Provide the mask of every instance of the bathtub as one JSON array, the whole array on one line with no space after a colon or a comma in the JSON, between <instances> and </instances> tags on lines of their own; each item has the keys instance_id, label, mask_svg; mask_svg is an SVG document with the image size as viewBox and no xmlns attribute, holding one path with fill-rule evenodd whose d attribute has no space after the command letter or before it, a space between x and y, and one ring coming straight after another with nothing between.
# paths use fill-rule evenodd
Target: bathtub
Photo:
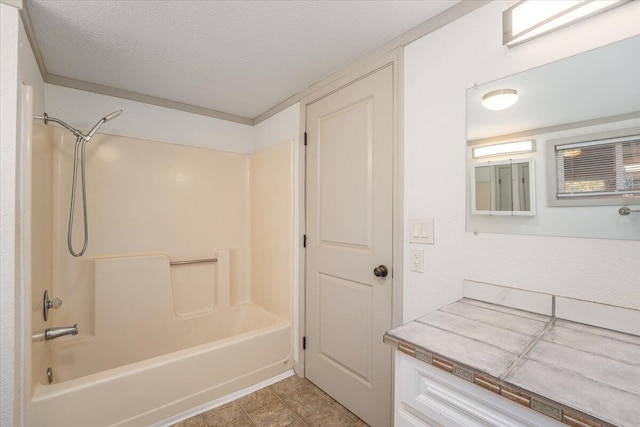
<instances>
[{"instance_id":1,"label":"bathtub","mask_svg":"<svg viewBox=\"0 0 640 427\"><path fill-rule=\"evenodd\" d=\"M252 303L246 303L219 310L212 314L191 319L199 323L196 334L184 334L181 342L174 341L171 345L189 347L153 357L123 348L109 352L94 338L69 339L51 346L49 359L55 376L52 384L41 381L36 385L28 405L26 426L51 426L149 426L284 372L292 367L290 323L274 316ZM202 324L204 318L209 322L208 328ZM203 341L207 343L192 345Z\"/></svg>"}]
</instances>

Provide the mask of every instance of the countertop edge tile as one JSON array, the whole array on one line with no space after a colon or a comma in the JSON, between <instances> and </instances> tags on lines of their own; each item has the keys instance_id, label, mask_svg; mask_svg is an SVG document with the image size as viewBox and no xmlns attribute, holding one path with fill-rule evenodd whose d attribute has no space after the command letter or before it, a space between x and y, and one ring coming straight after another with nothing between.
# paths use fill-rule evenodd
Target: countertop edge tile
<instances>
[{"instance_id":1,"label":"countertop edge tile","mask_svg":"<svg viewBox=\"0 0 640 427\"><path fill-rule=\"evenodd\" d=\"M497 377L503 375L519 355L515 354L491 344L478 341L472 338L459 335L455 333L437 328L433 326L413 321L389 331L385 334L396 339L439 355L444 355L449 348L455 348L456 356L444 356L450 360L454 360L456 363L474 367ZM427 349L420 337L428 334L434 337L432 345ZM467 351L470 346L474 348L474 352ZM481 367L476 365L484 363Z\"/></svg>"},{"instance_id":2,"label":"countertop edge tile","mask_svg":"<svg viewBox=\"0 0 640 427\"><path fill-rule=\"evenodd\" d=\"M456 367L474 374L474 377L478 375L486 379L494 381L498 385L501 379L494 375L451 358L416 345L403 339L385 334L384 341L400 351L406 354L429 364L434 365L433 361L435 357L436 362L445 362L435 366L455 374L452 369ZM447 369L443 369L446 364L451 365L451 370ZM463 372L459 375L473 383L474 381L465 378Z\"/></svg>"}]
</instances>

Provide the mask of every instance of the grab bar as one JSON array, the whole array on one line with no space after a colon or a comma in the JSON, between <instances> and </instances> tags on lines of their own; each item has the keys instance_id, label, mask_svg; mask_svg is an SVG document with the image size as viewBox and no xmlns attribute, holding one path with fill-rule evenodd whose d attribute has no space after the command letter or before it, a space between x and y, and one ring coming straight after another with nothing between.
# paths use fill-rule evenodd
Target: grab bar
<instances>
[{"instance_id":1,"label":"grab bar","mask_svg":"<svg viewBox=\"0 0 640 427\"><path fill-rule=\"evenodd\" d=\"M214 263L218 261L218 259L216 258L212 258L208 259L198 259L194 260L176 261L172 261L170 262L170 266L184 265L190 264L207 263Z\"/></svg>"},{"instance_id":2,"label":"grab bar","mask_svg":"<svg viewBox=\"0 0 640 427\"><path fill-rule=\"evenodd\" d=\"M640 213L640 210L633 210L627 207L621 207L618 211L620 215L621 215L625 216L630 214L631 213Z\"/></svg>"}]
</instances>

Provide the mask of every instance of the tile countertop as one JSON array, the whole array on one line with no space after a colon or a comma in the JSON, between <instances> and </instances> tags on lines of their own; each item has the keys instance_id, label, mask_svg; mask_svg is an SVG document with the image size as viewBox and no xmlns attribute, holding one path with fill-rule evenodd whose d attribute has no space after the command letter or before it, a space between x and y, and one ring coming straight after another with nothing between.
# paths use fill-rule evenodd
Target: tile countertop
<instances>
[{"instance_id":1,"label":"tile countertop","mask_svg":"<svg viewBox=\"0 0 640 427\"><path fill-rule=\"evenodd\" d=\"M446 370L517 402L571 425L598 426L640 426L640 337L475 300L464 298L457 302L386 333L385 340L406 353Z\"/></svg>"}]
</instances>

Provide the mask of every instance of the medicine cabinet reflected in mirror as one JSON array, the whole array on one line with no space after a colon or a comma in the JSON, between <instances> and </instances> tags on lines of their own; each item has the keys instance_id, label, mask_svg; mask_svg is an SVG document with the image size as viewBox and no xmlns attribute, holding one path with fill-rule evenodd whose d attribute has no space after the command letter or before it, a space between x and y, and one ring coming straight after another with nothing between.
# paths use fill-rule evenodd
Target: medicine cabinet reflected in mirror
<instances>
[{"instance_id":1,"label":"medicine cabinet reflected in mirror","mask_svg":"<svg viewBox=\"0 0 640 427\"><path fill-rule=\"evenodd\" d=\"M554 141L566 141L591 144L594 135L620 136L640 126L640 37L636 36L494 81L471 87L467 92L467 231L478 232L640 240L640 213L619 214L620 208L627 206L634 212L640 203L640 195L614 195L603 202L591 203L582 195L558 194L557 178L564 170L557 171L556 153L548 152L555 148ZM517 95L517 102L508 108L496 111L482 105L483 97L500 92ZM504 147L525 139L534 140L535 144L528 152L506 151L484 157L476 152L492 145ZM625 170L640 167L640 157L635 155L623 165ZM521 188L525 164L529 165L529 192ZM553 199L562 197L581 201L556 203ZM631 185L627 174L619 187L625 188Z\"/></svg>"},{"instance_id":2,"label":"medicine cabinet reflected in mirror","mask_svg":"<svg viewBox=\"0 0 640 427\"><path fill-rule=\"evenodd\" d=\"M535 184L534 160L526 160L490 162L475 164L471 168L472 196L472 215L535 215L535 196L534 188Z\"/></svg>"}]
</instances>

